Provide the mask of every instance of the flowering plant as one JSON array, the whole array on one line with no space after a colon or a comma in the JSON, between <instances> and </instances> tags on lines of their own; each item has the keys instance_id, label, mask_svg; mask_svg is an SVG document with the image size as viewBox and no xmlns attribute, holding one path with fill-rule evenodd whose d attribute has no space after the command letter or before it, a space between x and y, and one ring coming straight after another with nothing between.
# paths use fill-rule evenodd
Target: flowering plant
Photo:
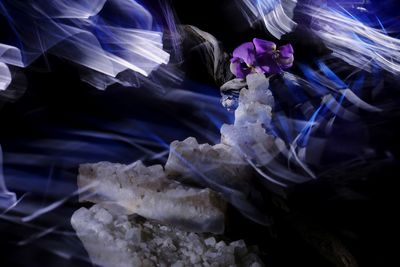
<instances>
[{"instance_id":1,"label":"flowering plant","mask_svg":"<svg viewBox=\"0 0 400 267\"><path fill-rule=\"evenodd\" d=\"M282 73L286 69L290 68L293 64L294 58L294 52L293 47L289 44L277 48L276 44L272 42L260 39L254 38L252 42L246 42L237 47L233 52L233 58L229 61L231 62L230 67L231 72L238 78L244 78L250 73L273 74Z\"/></svg>"}]
</instances>

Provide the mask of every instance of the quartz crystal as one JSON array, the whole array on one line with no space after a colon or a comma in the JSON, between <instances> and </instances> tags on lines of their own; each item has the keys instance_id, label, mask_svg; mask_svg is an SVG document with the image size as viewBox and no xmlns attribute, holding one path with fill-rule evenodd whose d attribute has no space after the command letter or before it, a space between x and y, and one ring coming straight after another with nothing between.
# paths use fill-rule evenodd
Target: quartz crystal
<instances>
[{"instance_id":1,"label":"quartz crystal","mask_svg":"<svg viewBox=\"0 0 400 267\"><path fill-rule=\"evenodd\" d=\"M235 120L233 125L224 124L221 128L221 142L235 149L235 151L243 157L254 162L258 165L266 165L278 155L285 146L284 141L274 135L271 129L271 123L272 109L274 105L273 95L269 89L269 81L264 75L256 74L250 74L246 76L247 88L243 88L240 92L239 99L239 105L235 112Z\"/></svg>"},{"instance_id":2,"label":"quartz crystal","mask_svg":"<svg viewBox=\"0 0 400 267\"><path fill-rule=\"evenodd\" d=\"M223 144L218 144L213 146L208 144L199 144L195 138L190 137L182 141L175 141L170 144L170 153L165 167L167 175L186 182L193 182L214 188L223 187L237 188L242 190L248 186L252 174L252 170L240 155L230 146Z\"/></svg>"},{"instance_id":3,"label":"quartz crystal","mask_svg":"<svg viewBox=\"0 0 400 267\"><path fill-rule=\"evenodd\" d=\"M80 201L90 201L96 203L101 203L105 206L114 206L122 207L126 214L138 214L149 219L153 219L166 224L171 224L179 227L183 229L198 232L205 232L222 233L224 230L224 218L225 202L220 198L218 194L209 189L199 189L186 186L176 181L167 178L161 165L156 165L148 167L144 166L142 162L138 161L130 165L116 164L107 162L103 162L92 164L82 164L79 169L78 184L80 188L89 187L89 194L81 194Z\"/></svg>"},{"instance_id":4,"label":"quartz crystal","mask_svg":"<svg viewBox=\"0 0 400 267\"><path fill-rule=\"evenodd\" d=\"M71 218L71 222L78 236L83 243L93 263L106 267L136 267L169 266L179 267L188 266L243 266L258 267L263 265L251 247L247 247L243 240L231 242L226 242L212 235L189 232L138 218L129 218L124 214L116 214L107 210L96 204L89 209L83 208L76 211Z\"/></svg>"}]
</instances>

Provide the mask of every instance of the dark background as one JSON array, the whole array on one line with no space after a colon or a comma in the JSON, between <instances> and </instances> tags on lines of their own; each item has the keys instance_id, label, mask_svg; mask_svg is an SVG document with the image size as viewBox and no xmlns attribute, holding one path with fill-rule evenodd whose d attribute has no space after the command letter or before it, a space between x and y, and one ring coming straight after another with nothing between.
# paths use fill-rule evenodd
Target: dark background
<instances>
[{"instance_id":1,"label":"dark background","mask_svg":"<svg viewBox=\"0 0 400 267\"><path fill-rule=\"evenodd\" d=\"M77 67L64 60L47 55L23 71L27 81L27 89L23 96L13 103L5 103L0 111L1 132L0 139L4 155L4 175L9 189L24 197L20 204L0 220L1 246L0 266L91 266L83 247L74 234L69 222L71 214L81 205L74 195L58 208L25 224L17 219L67 196L75 190L77 164L85 162L107 161L129 163L141 158L148 163L163 163L166 159L156 154L167 150L170 141L184 139L189 136L195 136L202 142L217 142L219 134L219 125L232 119L232 115L222 109L219 105L219 86L208 73L199 55L188 49L185 53L185 62L181 67L188 75L181 88L207 96L206 100L197 102L176 100L150 90L144 92L142 88L125 88L115 85L104 91L100 91L80 81ZM369 100L374 104L391 103L389 110L379 115L364 114L361 119L367 126L368 145L376 150L377 155L372 161L360 162L348 169L336 162L339 174L294 189L289 199L281 205L290 207L288 212L277 203L273 211L275 222L273 229L259 226L243 218L232 210L231 215L234 220L226 233L229 238L244 238L248 244L255 244L261 248L265 266L332 266L332 262L341 262L328 252L336 239L355 257L360 266L392 266L393 261L399 262L397 256L396 236L398 225L395 216L398 210L398 138L399 134L398 85L395 78L385 73L385 90L375 98ZM250 30L232 2L227 0L207 1L171 1L180 23L194 25L212 34L221 41L226 51L231 51L238 45L255 37L274 40L259 27ZM297 61L306 62L330 52L303 27L285 37L280 43L290 42L294 46ZM357 142L358 136L351 135L351 125L342 124L337 138L349 143ZM376 1L379 13L396 15L396 1ZM150 1L149 5L155 12L159 12L158 1ZM44 230L55 226L55 232L41 236ZM212 110L205 109L202 101L215 106ZM210 117L215 119L216 123L210 123Z\"/></svg>"}]
</instances>

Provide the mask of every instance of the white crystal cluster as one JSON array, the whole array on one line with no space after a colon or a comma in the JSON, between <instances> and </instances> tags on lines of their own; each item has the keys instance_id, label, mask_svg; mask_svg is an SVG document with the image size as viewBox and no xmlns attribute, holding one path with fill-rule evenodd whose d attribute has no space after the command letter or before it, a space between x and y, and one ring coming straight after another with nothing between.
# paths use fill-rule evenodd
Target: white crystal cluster
<instances>
[{"instance_id":1,"label":"white crystal cluster","mask_svg":"<svg viewBox=\"0 0 400 267\"><path fill-rule=\"evenodd\" d=\"M196 233L183 231L174 227L170 227L147 221L141 221L137 218L129 218L125 215L115 215L96 204L91 209L81 208L74 213L71 220L72 224L94 263L101 266L124 267L132 267L169 266L173 267L196 266L248 266L255 267L262 266L260 259L248 248L242 240L228 243L217 241L215 237Z\"/></svg>"},{"instance_id":2,"label":"white crystal cluster","mask_svg":"<svg viewBox=\"0 0 400 267\"><path fill-rule=\"evenodd\" d=\"M138 161L130 165L117 164L106 162L102 162L94 164L82 164L79 169L78 184L80 188L88 187L91 194L81 196L81 201L90 201L96 203L101 203L107 206L118 206L124 209L126 214L137 214L147 218L156 220L165 224L170 224L175 225L183 229L198 232L204 232L223 233L224 229L224 216L225 202L214 192L209 189L199 189L186 186L176 181L167 178L161 165L156 165L148 167L144 166L142 162Z\"/></svg>"},{"instance_id":3,"label":"white crystal cluster","mask_svg":"<svg viewBox=\"0 0 400 267\"><path fill-rule=\"evenodd\" d=\"M224 124L221 129L221 142L236 149L237 153L246 159L254 161L259 165L266 165L279 154L284 146L284 142L280 139L269 133L272 113L272 108L274 105L273 95L269 89L269 81L264 75L254 74L246 76L247 88L241 89L239 97L239 105L235 112L235 120L233 125Z\"/></svg>"},{"instance_id":4,"label":"white crystal cluster","mask_svg":"<svg viewBox=\"0 0 400 267\"><path fill-rule=\"evenodd\" d=\"M234 124L224 124L221 129L221 143L213 146L206 144L198 144L195 138L191 137L183 141L174 141L171 145L171 151L166 166L166 171L168 175L197 179L192 177L202 176L203 180L207 179L216 182L223 181L227 184L241 184L246 183L252 174L248 161L250 160L259 165L266 165L280 153L285 146L283 140L270 133L270 128L272 112L272 108L274 105L274 99L269 87L269 81L264 75L254 74L246 76L246 82L232 81L226 83L222 88L228 87L236 90L241 86L248 86L240 89L239 103L235 113L235 119Z\"/></svg>"},{"instance_id":5,"label":"white crystal cluster","mask_svg":"<svg viewBox=\"0 0 400 267\"><path fill-rule=\"evenodd\" d=\"M196 182L203 185L208 185L212 184L216 187L221 186L228 186L234 188L246 188L252 175L251 169L240 154L238 154L234 148L225 144L218 144L214 145L204 144L199 144L195 138L190 137L182 141L175 141L170 144L170 153L165 168L167 175L186 182Z\"/></svg>"},{"instance_id":6,"label":"white crystal cluster","mask_svg":"<svg viewBox=\"0 0 400 267\"><path fill-rule=\"evenodd\" d=\"M140 161L127 165L104 162L80 165L78 183L79 188L88 188L89 191L79 197L81 201L89 201L98 203L89 210L83 208L75 212L72 218L72 224L94 262L103 266L123 267L128 266L258 266L262 264L254 254L249 253L243 241L238 241L227 244L222 241L218 242L208 233L223 233L225 220L225 201L221 198L219 193L245 214L258 212L246 200L254 173L250 161L259 164L266 164L276 156L284 145L282 141L270 134L271 110L274 103L267 78L263 75L254 74L246 77L247 88L241 88L238 107L235 113L235 121L233 125L224 125L221 130L221 143L215 145L199 144L195 138L190 137L183 141L175 141L171 144L169 157L164 169L161 165L146 167ZM126 216L136 214L148 219L144 223ZM200 186L207 189L188 186L190 184Z\"/></svg>"}]
</instances>

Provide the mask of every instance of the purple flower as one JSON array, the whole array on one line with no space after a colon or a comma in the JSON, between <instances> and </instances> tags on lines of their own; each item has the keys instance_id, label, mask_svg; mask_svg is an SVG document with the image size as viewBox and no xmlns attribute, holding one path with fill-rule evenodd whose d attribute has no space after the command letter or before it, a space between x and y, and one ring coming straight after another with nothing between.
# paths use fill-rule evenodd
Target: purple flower
<instances>
[{"instance_id":1,"label":"purple flower","mask_svg":"<svg viewBox=\"0 0 400 267\"><path fill-rule=\"evenodd\" d=\"M233 51L233 57L231 60L230 71L238 78L244 78L251 73L273 74L282 73L286 69L290 68L293 64L294 58L293 53L295 52L290 44L282 46L277 49L276 44L272 42L260 39L254 38L252 42L247 42L242 44Z\"/></svg>"}]
</instances>

